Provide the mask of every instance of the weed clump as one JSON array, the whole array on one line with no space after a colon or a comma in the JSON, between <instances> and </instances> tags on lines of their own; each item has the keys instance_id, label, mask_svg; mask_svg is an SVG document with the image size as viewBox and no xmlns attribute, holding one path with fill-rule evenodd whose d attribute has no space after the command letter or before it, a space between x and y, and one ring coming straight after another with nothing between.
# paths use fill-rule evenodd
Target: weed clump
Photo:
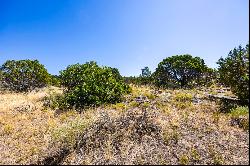
<instances>
[{"instance_id":1,"label":"weed clump","mask_svg":"<svg viewBox=\"0 0 250 166\"><path fill-rule=\"evenodd\" d=\"M192 104L192 100L193 96L191 94L187 93L177 93L174 98L173 100L174 102L174 106L175 104L177 108L184 109L191 106Z\"/></svg>"},{"instance_id":2,"label":"weed clump","mask_svg":"<svg viewBox=\"0 0 250 166\"><path fill-rule=\"evenodd\" d=\"M231 122L232 125L237 125L245 130L249 130L249 108L246 106L242 107L244 106L239 106L235 108L230 110Z\"/></svg>"}]
</instances>

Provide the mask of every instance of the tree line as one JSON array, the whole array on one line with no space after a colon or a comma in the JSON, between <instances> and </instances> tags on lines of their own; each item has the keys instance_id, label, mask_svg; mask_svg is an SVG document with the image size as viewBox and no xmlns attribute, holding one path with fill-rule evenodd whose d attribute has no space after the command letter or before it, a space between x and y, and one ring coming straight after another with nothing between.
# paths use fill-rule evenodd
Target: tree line
<instances>
[{"instance_id":1,"label":"tree line","mask_svg":"<svg viewBox=\"0 0 250 166\"><path fill-rule=\"evenodd\" d=\"M69 65L65 70L62 70L58 76L49 74L46 68L36 60L7 60L0 68L0 87L17 92L25 92L50 85L58 86L62 86L65 88L63 98L59 99L61 107L76 107L80 108L84 106L93 104L98 105L105 103L113 103L121 101L123 94L129 93L131 90L128 84L131 83L142 85L148 84L163 88L193 88L199 86L208 86L216 82L231 88L232 92L237 95L240 100L244 101L249 104L249 43L245 47L239 46L230 51L226 58L221 58L216 62L219 65L218 69L214 69L210 68L205 64L204 60L199 57L194 57L188 54L171 56L164 59L158 65L155 71L152 74L148 67L142 68L142 74L138 77L122 77L120 74L118 69L105 66L101 67L97 65L97 63L93 61L82 64Z\"/></svg>"}]
</instances>

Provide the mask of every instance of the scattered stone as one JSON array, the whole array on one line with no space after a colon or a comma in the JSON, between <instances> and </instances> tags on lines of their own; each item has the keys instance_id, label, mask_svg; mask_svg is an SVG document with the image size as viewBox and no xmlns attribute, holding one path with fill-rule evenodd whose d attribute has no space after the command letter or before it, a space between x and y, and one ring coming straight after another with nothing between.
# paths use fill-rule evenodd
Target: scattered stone
<instances>
[{"instance_id":1,"label":"scattered stone","mask_svg":"<svg viewBox=\"0 0 250 166\"><path fill-rule=\"evenodd\" d=\"M198 104L202 103L202 100L198 98L193 98L192 101L194 104Z\"/></svg>"},{"instance_id":2,"label":"scattered stone","mask_svg":"<svg viewBox=\"0 0 250 166\"><path fill-rule=\"evenodd\" d=\"M218 93L225 93L225 90L221 89L217 90Z\"/></svg>"},{"instance_id":3,"label":"scattered stone","mask_svg":"<svg viewBox=\"0 0 250 166\"><path fill-rule=\"evenodd\" d=\"M29 112L33 111L37 109L35 105L31 103L24 103L19 106L14 107L12 110L12 111L23 112Z\"/></svg>"},{"instance_id":4,"label":"scattered stone","mask_svg":"<svg viewBox=\"0 0 250 166\"><path fill-rule=\"evenodd\" d=\"M223 99L226 100L232 101L233 102L238 101L240 100L235 97L231 97L222 95L216 95L208 94L208 97L213 100Z\"/></svg>"},{"instance_id":5,"label":"scattered stone","mask_svg":"<svg viewBox=\"0 0 250 166\"><path fill-rule=\"evenodd\" d=\"M247 116L240 116L237 118L232 118L231 121L231 125L234 126L245 127L241 125L246 124L250 123L249 122L249 117Z\"/></svg>"},{"instance_id":6,"label":"scattered stone","mask_svg":"<svg viewBox=\"0 0 250 166\"><path fill-rule=\"evenodd\" d=\"M134 100L139 103L149 102L149 99L145 96L139 96Z\"/></svg>"}]
</instances>

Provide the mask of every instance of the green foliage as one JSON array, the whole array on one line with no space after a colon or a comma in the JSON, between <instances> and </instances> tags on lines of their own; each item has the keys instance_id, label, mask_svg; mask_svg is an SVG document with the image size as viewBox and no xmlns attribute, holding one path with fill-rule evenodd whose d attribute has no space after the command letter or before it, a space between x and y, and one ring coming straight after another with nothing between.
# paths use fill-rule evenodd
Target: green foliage
<instances>
[{"instance_id":1,"label":"green foliage","mask_svg":"<svg viewBox=\"0 0 250 166\"><path fill-rule=\"evenodd\" d=\"M50 81L51 85L58 87L60 87L61 83L61 80L59 76L55 75L52 75L50 76L51 80Z\"/></svg>"},{"instance_id":2,"label":"green foliage","mask_svg":"<svg viewBox=\"0 0 250 166\"><path fill-rule=\"evenodd\" d=\"M116 68L107 67L112 71L112 73L115 78L115 79L120 81L124 79L123 78L120 74L118 69Z\"/></svg>"},{"instance_id":3,"label":"green foliage","mask_svg":"<svg viewBox=\"0 0 250 166\"><path fill-rule=\"evenodd\" d=\"M166 87L184 87L188 86L188 84L192 83L193 85L193 81L198 80L197 83L201 78L202 80L202 74L209 69L208 68L205 64L204 60L198 57L193 57L188 54L184 54L186 55L178 55L166 58L161 62L159 63L155 73L154 74L154 78L156 85Z\"/></svg>"},{"instance_id":4,"label":"green foliage","mask_svg":"<svg viewBox=\"0 0 250 166\"><path fill-rule=\"evenodd\" d=\"M46 86L50 81L50 76L45 68L42 64L40 64L38 60L17 60L19 61L12 60L8 60L1 66L0 71L2 72L2 76L1 80L4 87L10 90L19 92L23 92L31 90L35 88L40 88Z\"/></svg>"},{"instance_id":5,"label":"green foliage","mask_svg":"<svg viewBox=\"0 0 250 166\"><path fill-rule=\"evenodd\" d=\"M132 76L128 77L124 77L125 82L129 84L142 85L152 85L153 83L153 79L151 75L151 72L148 67L146 67L140 70L142 70L142 75L141 73L139 77Z\"/></svg>"},{"instance_id":6,"label":"green foliage","mask_svg":"<svg viewBox=\"0 0 250 166\"><path fill-rule=\"evenodd\" d=\"M142 72L141 76L144 77L150 77L151 73L151 72L148 67L146 67L142 69L141 68Z\"/></svg>"},{"instance_id":7,"label":"green foliage","mask_svg":"<svg viewBox=\"0 0 250 166\"><path fill-rule=\"evenodd\" d=\"M228 55L225 59L221 57L218 61L217 63L219 66L218 70L220 78L221 83L225 84L225 85L230 87L233 93L237 95L239 99L247 103L249 103L249 45L247 44L245 48L241 46L230 51Z\"/></svg>"},{"instance_id":8,"label":"green foliage","mask_svg":"<svg viewBox=\"0 0 250 166\"><path fill-rule=\"evenodd\" d=\"M124 81L128 84L135 84L136 80L137 77L133 76L128 76L130 77L123 77Z\"/></svg>"},{"instance_id":9,"label":"green foliage","mask_svg":"<svg viewBox=\"0 0 250 166\"><path fill-rule=\"evenodd\" d=\"M132 107L137 107L141 104L137 103L139 102L133 101L129 103L129 106Z\"/></svg>"},{"instance_id":10,"label":"green foliage","mask_svg":"<svg viewBox=\"0 0 250 166\"><path fill-rule=\"evenodd\" d=\"M69 108L73 107L78 108L82 108L85 106L96 105L100 105L106 103L115 103L121 101L122 95L130 92L131 90L129 86L125 84L117 69L112 68L108 67L99 67L95 62L91 61L84 64L76 64L68 66L66 70L60 71L61 84L66 88L64 93L64 97L63 104L60 106Z\"/></svg>"},{"instance_id":11,"label":"green foliage","mask_svg":"<svg viewBox=\"0 0 250 166\"><path fill-rule=\"evenodd\" d=\"M184 109L189 107L189 109L192 105L192 101L193 97L192 94L179 92L179 93L176 94L173 99L173 103L176 107L180 109Z\"/></svg>"},{"instance_id":12,"label":"green foliage","mask_svg":"<svg viewBox=\"0 0 250 166\"><path fill-rule=\"evenodd\" d=\"M145 77L139 76L141 77L137 77L137 79L136 84L139 85L149 85L153 84L153 80L151 76Z\"/></svg>"},{"instance_id":13,"label":"green foliage","mask_svg":"<svg viewBox=\"0 0 250 166\"><path fill-rule=\"evenodd\" d=\"M248 115L249 113L249 108L246 106L238 106L238 107L231 109L230 112L231 116L236 117L245 116L243 115Z\"/></svg>"},{"instance_id":14,"label":"green foliage","mask_svg":"<svg viewBox=\"0 0 250 166\"><path fill-rule=\"evenodd\" d=\"M193 97L192 94L186 93L177 93L175 97L174 98L175 101L184 102L191 102Z\"/></svg>"},{"instance_id":15,"label":"green foliage","mask_svg":"<svg viewBox=\"0 0 250 166\"><path fill-rule=\"evenodd\" d=\"M143 76L135 77L131 76L129 77L124 77L124 81L128 84L143 85L149 85L153 84L153 78L151 76L147 77L141 77Z\"/></svg>"},{"instance_id":16,"label":"green foliage","mask_svg":"<svg viewBox=\"0 0 250 166\"><path fill-rule=\"evenodd\" d=\"M206 86L208 87L212 85L217 83L218 81L217 79L218 75L218 71L215 69L210 68L206 68L206 70L205 70L201 73L201 77L199 77L195 80L193 82L194 84L199 85Z\"/></svg>"},{"instance_id":17,"label":"green foliage","mask_svg":"<svg viewBox=\"0 0 250 166\"><path fill-rule=\"evenodd\" d=\"M236 123L237 125L245 130L249 130L249 107L247 106L239 106L230 110L230 114L231 116L232 122Z\"/></svg>"},{"instance_id":18,"label":"green foliage","mask_svg":"<svg viewBox=\"0 0 250 166\"><path fill-rule=\"evenodd\" d=\"M117 103L113 105L112 104L112 108L116 109L117 110L126 110L126 105L122 103Z\"/></svg>"},{"instance_id":19,"label":"green foliage","mask_svg":"<svg viewBox=\"0 0 250 166\"><path fill-rule=\"evenodd\" d=\"M219 112L224 113L229 113L231 109L236 108L239 104L239 102L238 101L234 101L226 99L227 98L223 98L218 101L217 102L219 106Z\"/></svg>"}]
</instances>

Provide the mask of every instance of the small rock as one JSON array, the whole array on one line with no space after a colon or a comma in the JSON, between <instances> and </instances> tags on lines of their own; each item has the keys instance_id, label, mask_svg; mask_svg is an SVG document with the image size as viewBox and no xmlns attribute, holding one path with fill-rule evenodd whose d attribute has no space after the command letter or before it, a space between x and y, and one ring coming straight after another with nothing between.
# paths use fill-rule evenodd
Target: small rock
<instances>
[{"instance_id":1,"label":"small rock","mask_svg":"<svg viewBox=\"0 0 250 166\"><path fill-rule=\"evenodd\" d=\"M54 113L55 118L56 117L63 113L64 111L60 109L56 109Z\"/></svg>"},{"instance_id":2,"label":"small rock","mask_svg":"<svg viewBox=\"0 0 250 166\"><path fill-rule=\"evenodd\" d=\"M145 96L138 96L135 100L136 102L141 103L145 102L149 102L148 98Z\"/></svg>"},{"instance_id":3,"label":"small rock","mask_svg":"<svg viewBox=\"0 0 250 166\"><path fill-rule=\"evenodd\" d=\"M197 98L193 98L192 101L194 104L198 104L202 102L203 101Z\"/></svg>"},{"instance_id":4,"label":"small rock","mask_svg":"<svg viewBox=\"0 0 250 166\"><path fill-rule=\"evenodd\" d=\"M24 112L30 112L36 110L36 106L34 104L30 103L24 103L19 106L17 106L12 109L13 111Z\"/></svg>"}]
</instances>

